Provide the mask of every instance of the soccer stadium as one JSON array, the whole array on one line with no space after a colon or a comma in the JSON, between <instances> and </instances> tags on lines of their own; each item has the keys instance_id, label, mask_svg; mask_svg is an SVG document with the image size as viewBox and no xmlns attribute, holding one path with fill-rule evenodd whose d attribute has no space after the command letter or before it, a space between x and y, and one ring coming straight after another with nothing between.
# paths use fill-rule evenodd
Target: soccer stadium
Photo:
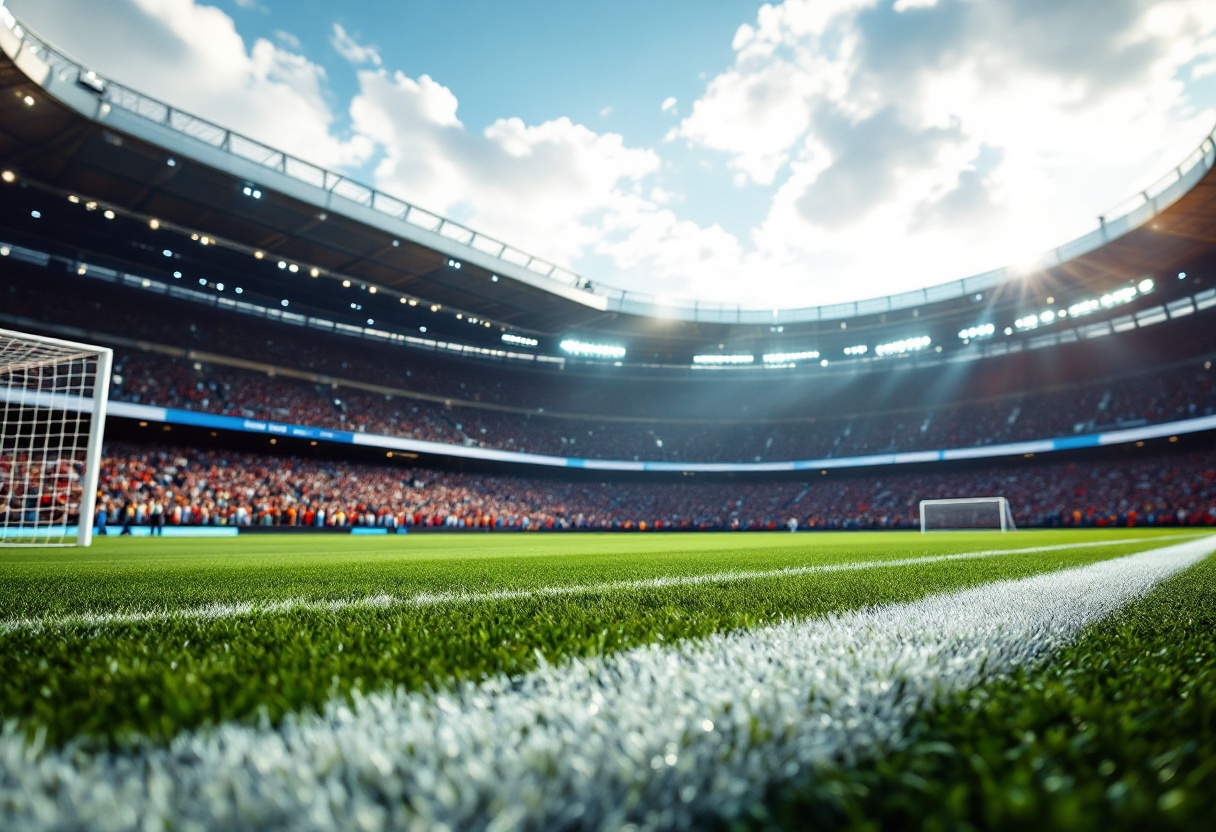
<instances>
[{"instance_id":1,"label":"soccer stadium","mask_svg":"<svg viewBox=\"0 0 1216 832\"><path fill-rule=\"evenodd\" d=\"M1216 813L1216 369L1216 90L1196 113L1207 131L1174 157L1151 156L1152 182L1111 175L1123 146L1113 138L1093 176L1127 199L1030 258L957 274L950 253L902 283L868 282L841 270L775 301L756 271L733 296L671 282L658 264L681 245L664 237L635 280L612 232L599 241L623 271L571 256L569 227L518 243L474 208L444 209L383 177L393 151L326 163L326 141L225 123L183 82L111 72L81 51L91 38L117 55L147 51L130 25L231 27L241 56L303 74L308 45L280 31L247 49L236 32L291 18L270 3L115 2L114 22L74 0L9 1L0 14L0 828L9 830L404 829L1210 829ZM656 147L676 160L727 82L772 56L754 45L770 25L795 27L793 0L738 28L735 66L702 88L695 108L667 98L658 114L683 119ZM364 84L351 119L370 108L375 83L428 90L335 22L331 43ZM1169 5L1207 54L1185 65L1198 90L1216 70L1216 24L1205 4L1146 4L1158 36ZM631 211L678 212L679 201L638 186L587 212L620 224ZM534 127L521 122L502 163L525 211ZM900 2L860 5L912 25L961 4ZM752 210L739 177L774 180L741 154L721 212ZM859 12L825 11L854 41L881 47ZM512 120L460 135L474 159ZM469 205L503 185L476 163ZM317 100L338 95L337 71L316 65ZM926 221L961 228L961 215L920 207ZM944 165L900 149L897 169ZM1081 190L1079 177L1034 187ZM1059 123L1041 115L1046 148ZM560 118L534 128L583 130ZM190 63L200 88L218 81ZM839 208L858 191L838 186Z\"/></svg>"}]
</instances>

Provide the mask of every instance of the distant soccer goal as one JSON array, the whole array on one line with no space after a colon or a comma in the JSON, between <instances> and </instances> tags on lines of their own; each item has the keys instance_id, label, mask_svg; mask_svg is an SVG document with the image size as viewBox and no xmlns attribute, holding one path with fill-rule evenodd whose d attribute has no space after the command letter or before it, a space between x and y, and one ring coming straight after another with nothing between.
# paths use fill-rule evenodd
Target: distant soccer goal
<instances>
[{"instance_id":1,"label":"distant soccer goal","mask_svg":"<svg viewBox=\"0 0 1216 832\"><path fill-rule=\"evenodd\" d=\"M0 329L0 546L88 546L91 541L112 357L110 349Z\"/></svg>"},{"instance_id":2,"label":"distant soccer goal","mask_svg":"<svg viewBox=\"0 0 1216 832\"><path fill-rule=\"evenodd\" d=\"M1016 527L1008 501L1003 497L977 497L967 498L922 500L920 504L920 532L959 530L984 530L1015 531Z\"/></svg>"}]
</instances>

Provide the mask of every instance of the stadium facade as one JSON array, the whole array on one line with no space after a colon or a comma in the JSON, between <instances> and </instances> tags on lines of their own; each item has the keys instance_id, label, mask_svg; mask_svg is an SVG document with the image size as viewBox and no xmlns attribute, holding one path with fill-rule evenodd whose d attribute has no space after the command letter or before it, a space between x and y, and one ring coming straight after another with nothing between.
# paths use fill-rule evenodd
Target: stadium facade
<instances>
[{"instance_id":1,"label":"stadium facade","mask_svg":"<svg viewBox=\"0 0 1216 832\"><path fill-rule=\"evenodd\" d=\"M984 460L1172 443L1204 451L1216 430L1211 365L1216 353L1216 142L1211 135L1163 179L1098 220L1094 231L1023 264L892 296L798 309L757 309L651 297L599 284L423 209L186 113L87 69L33 33L0 6L0 265L7 284L0 324L115 346L131 371L118 384L111 414L123 439L159 425L185 434L274 443L282 449L375 452L433 464L517 473L800 476L837 469L947 466ZM190 377L175 386L120 389L138 369L151 377L183 371ZM267 377L282 399L309 399L290 406L248 403ZM190 385L212 395L182 395Z\"/></svg>"}]
</instances>

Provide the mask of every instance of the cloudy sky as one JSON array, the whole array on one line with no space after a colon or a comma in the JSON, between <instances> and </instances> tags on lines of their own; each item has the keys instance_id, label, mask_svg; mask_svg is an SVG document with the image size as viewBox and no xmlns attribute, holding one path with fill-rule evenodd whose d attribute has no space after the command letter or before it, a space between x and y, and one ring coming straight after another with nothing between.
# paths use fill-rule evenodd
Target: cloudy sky
<instances>
[{"instance_id":1,"label":"cloudy sky","mask_svg":"<svg viewBox=\"0 0 1216 832\"><path fill-rule=\"evenodd\" d=\"M7 0L9 8L37 31L101 73L319 164L341 169L381 189L607 284L670 298L689 297L755 306L813 305L887 294L1018 263L1094 228L1096 218L1174 168L1216 124L1216 3L1211 0L791 0L770 6L736 0L579 0L367 0L357 3L303 0Z\"/></svg>"}]
</instances>

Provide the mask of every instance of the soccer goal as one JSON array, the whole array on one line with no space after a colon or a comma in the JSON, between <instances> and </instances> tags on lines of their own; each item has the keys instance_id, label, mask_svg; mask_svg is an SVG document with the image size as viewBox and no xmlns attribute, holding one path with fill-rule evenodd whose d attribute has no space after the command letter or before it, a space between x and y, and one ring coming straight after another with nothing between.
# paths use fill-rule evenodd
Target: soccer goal
<instances>
[{"instance_id":1,"label":"soccer goal","mask_svg":"<svg viewBox=\"0 0 1216 832\"><path fill-rule=\"evenodd\" d=\"M1015 531L1016 527L1008 501L1003 497L977 497L973 498L920 500L920 520L921 532L957 530L984 530Z\"/></svg>"},{"instance_id":2,"label":"soccer goal","mask_svg":"<svg viewBox=\"0 0 1216 832\"><path fill-rule=\"evenodd\" d=\"M88 546L91 541L112 357L110 349L0 329L0 546Z\"/></svg>"}]
</instances>

